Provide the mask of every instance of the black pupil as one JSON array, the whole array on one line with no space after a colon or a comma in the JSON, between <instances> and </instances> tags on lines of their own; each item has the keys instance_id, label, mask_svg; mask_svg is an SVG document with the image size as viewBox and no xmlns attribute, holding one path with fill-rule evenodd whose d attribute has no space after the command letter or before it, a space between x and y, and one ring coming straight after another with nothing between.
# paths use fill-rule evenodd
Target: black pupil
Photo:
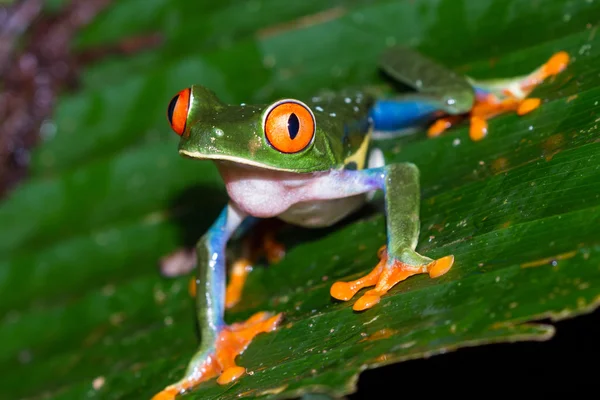
<instances>
[{"instance_id":1,"label":"black pupil","mask_svg":"<svg viewBox=\"0 0 600 400\"><path fill-rule=\"evenodd\" d=\"M295 113L291 113L288 119L288 131L289 135L292 140L296 137L299 131L300 126L300 122L298 118Z\"/></svg>"},{"instance_id":2,"label":"black pupil","mask_svg":"<svg viewBox=\"0 0 600 400\"><path fill-rule=\"evenodd\" d=\"M169 104L168 109L168 118L171 125L172 125L173 121L172 122L173 115L177 102L179 98L179 95L176 95L171 101Z\"/></svg>"}]
</instances>

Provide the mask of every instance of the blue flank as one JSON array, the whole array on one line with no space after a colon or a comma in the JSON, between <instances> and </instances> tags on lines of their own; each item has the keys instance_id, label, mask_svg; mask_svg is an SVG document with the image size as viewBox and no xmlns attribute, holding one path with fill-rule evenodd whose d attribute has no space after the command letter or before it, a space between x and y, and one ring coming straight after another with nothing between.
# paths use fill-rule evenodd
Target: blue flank
<instances>
[{"instance_id":1,"label":"blue flank","mask_svg":"<svg viewBox=\"0 0 600 400\"><path fill-rule=\"evenodd\" d=\"M439 107L429 104L425 102L405 99L385 99L376 101L370 112L370 116L373 121L375 130L380 131L395 131L404 129L412 126L421 124L431 119L437 111L440 111Z\"/></svg>"},{"instance_id":2,"label":"blue flank","mask_svg":"<svg viewBox=\"0 0 600 400\"><path fill-rule=\"evenodd\" d=\"M479 98L484 97L484 98L491 93L492 93L491 90L486 89L482 87L477 86L473 86L475 93L476 98Z\"/></svg>"}]
</instances>

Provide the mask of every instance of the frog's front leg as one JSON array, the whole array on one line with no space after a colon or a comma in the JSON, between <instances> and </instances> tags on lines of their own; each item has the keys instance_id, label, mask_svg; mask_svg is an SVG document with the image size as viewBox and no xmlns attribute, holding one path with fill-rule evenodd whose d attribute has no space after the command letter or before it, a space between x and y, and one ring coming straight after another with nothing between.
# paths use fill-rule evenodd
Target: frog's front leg
<instances>
[{"instance_id":1,"label":"frog's front leg","mask_svg":"<svg viewBox=\"0 0 600 400\"><path fill-rule=\"evenodd\" d=\"M414 164L405 163L401 164L393 164L380 168L364 170L355 172L369 178L376 178L377 186L384 191L387 217L387 245L382 247L379 252L380 260L375 269L362 278L351 282L336 282L331 288L330 292L333 297L340 300L350 300L362 287L375 286L375 288L368 291L354 304L353 309L358 311L367 309L378 303L381 297L389 291L396 284L415 274L428 273L433 278L444 275L451 267L455 258L451 255L435 260L418 254L415 250L418 239L420 227L419 215L420 203L419 172Z\"/></svg>"},{"instance_id":2,"label":"frog's front leg","mask_svg":"<svg viewBox=\"0 0 600 400\"><path fill-rule=\"evenodd\" d=\"M235 365L235 358L244 351L257 334L274 330L281 319L281 314L274 315L264 312L256 313L245 322L227 326L224 321L225 297L225 247L230 236L247 216L233 204L229 204L223 211L210 229L199 241L196 247L197 259L196 297L197 319L201 335L201 345L190 361L183 378L154 396L154 400L167 400L194 387L199 383L219 375L217 382L222 384L229 383L245 373L245 368Z\"/></svg>"}]
</instances>

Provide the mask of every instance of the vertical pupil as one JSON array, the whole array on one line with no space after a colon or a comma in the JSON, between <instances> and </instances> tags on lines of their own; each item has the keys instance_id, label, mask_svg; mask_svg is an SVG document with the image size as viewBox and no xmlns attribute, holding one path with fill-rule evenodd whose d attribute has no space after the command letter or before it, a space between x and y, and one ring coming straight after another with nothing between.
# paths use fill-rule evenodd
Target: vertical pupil
<instances>
[{"instance_id":1,"label":"vertical pupil","mask_svg":"<svg viewBox=\"0 0 600 400\"><path fill-rule=\"evenodd\" d=\"M291 113L288 119L288 131L289 135L292 140L296 137L299 131L300 126L300 122L298 118L295 113Z\"/></svg>"},{"instance_id":2,"label":"vertical pupil","mask_svg":"<svg viewBox=\"0 0 600 400\"><path fill-rule=\"evenodd\" d=\"M175 96L174 96L170 103L169 102L168 111L168 118L171 125L173 124L173 115L175 111L176 106L179 99L179 94Z\"/></svg>"}]
</instances>

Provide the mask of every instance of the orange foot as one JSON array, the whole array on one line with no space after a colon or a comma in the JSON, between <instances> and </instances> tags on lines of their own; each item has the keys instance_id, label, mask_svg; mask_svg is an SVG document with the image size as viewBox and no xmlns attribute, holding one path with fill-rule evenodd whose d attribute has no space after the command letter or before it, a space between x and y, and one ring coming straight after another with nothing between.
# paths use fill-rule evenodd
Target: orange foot
<instances>
[{"instance_id":1,"label":"orange foot","mask_svg":"<svg viewBox=\"0 0 600 400\"><path fill-rule=\"evenodd\" d=\"M266 312L260 312L255 314L243 323L236 323L222 329L215 342L215 351L206 357L204 361L197 367L187 372L187 376L178 382L165 388L154 396L151 400L174 400L177 394L181 394L191 389L200 383L219 375L216 383L227 384L237 379L245 373L245 368L235 364L235 358L245 350L257 334L274 331L283 318L281 313L273 316Z\"/></svg>"},{"instance_id":2,"label":"orange foot","mask_svg":"<svg viewBox=\"0 0 600 400\"><path fill-rule=\"evenodd\" d=\"M540 84L547 78L558 74L566 68L569 62L569 55L563 51L555 54L544 64L527 76L513 79L475 83L475 86L481 88L482 92L477 94L475 102L468 116L470 123L469 135L472 140L477 141L482 139L487 135L488 125L487 121L496 116L507 112L514 111L519 115L524 115L538 108L542 100L538 98L527 98L534 88ZM453 125L462 120L465 116L445 116L435 121L428 130L428 137L434 137L438 136Z\"/></svg>"},{"instance_id":3,"label":"orange foot","mask_svg":"<svg viewBox=\"0 0 600 400\"><path fill-rule=\"evenodd\" d=\"M404 263L394 258L393 263L388 263L388 254L386 246L382 246L377 253L380 260L376 267L367 275L354 281L348 282L337 282L333 284L330 290L331 296L339 300L348 301L361 289L370 286L375 286L375 288L368 291L354 303L353 308L356 311L361 311L372 307L380 301L381 296L385 295L393 286L402 281L415 274L428 273L431 278L436 278L446 273L452 266L455 258L451 255L435 260L425 265L415 266Z\"/></svg>"}]
</instances>

